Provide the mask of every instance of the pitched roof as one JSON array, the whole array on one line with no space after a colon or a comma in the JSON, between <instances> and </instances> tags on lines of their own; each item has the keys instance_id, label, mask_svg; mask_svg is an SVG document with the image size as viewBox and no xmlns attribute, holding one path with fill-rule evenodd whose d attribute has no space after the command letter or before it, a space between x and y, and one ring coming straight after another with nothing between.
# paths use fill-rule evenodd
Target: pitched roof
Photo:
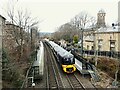
<instances>
[{"instance_id":1,"label":"pitched roof","mask_svg":"<svg viewBox=\"0 0 120 90\"><path fill-rule=\"evenodd\" d=\"M7 19L1 15L0 16L1 17L5 20Z\"/></svg>"},{"instance_id":2,"label":"pitched roof","mask_svg":"<svg viewBox=\"0 0 120 90\"><path fill-rule=\"evenodd\" d=\"M98 13L105 13L105 12L102 8L101 11L100 9Z\"/></svg>"},{"instance_id":3,"label":"pitched roof","mask_svg":"<svg viewBox=\"0 0 120 90\"><path fill-rule=\"evenodd\" d=\"M99 28L96 32L120 32L120 27L119 26L115 26L113 27L108 27L110 28L103 27Z\"/></svg>"}]
</instances>

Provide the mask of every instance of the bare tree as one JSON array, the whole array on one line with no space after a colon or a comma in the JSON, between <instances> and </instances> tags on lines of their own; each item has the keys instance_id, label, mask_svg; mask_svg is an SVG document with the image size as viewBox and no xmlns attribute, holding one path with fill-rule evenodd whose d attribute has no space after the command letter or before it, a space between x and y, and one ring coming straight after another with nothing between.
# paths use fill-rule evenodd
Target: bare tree
<instances>
[{"instance_id":1,"label":"bare tree","mask_svg":"<svg viewBox=\"0 0 120 90\"><path fill-rule=\"evenodd\" d=\"M81 54L83 57L83 33L85 29L89 28L93 28L95 26L96 22L95 18L91 16L86 12L82 11L84 12L81 12L72 19L71 20L71 24L76 27L76 28L80 30L80 34L81 46Z\"/></svg>"},{"instance_id":2,"label":"bare tree","mask_svg":"<svg viewBox=\"0 0 120 90\"><path fill-rule=\"evenodd\" d=\"M18 32L13 26L13 33L14 31L13 35L17 44L20 48L20 55L19 59L21 59L21 57L23 54L23 45L25 41L26 33L28 33L27 37L29 41L30 39L29 38L30 34L29 36L30 30L30 29L37 26L38 22L39 21L34 18L32 18L30 13L26 10L25 11L21 10L15 10L15 5L11 5L7 12L8 17L9 17L12 24L15 25L16 25L20 28ZM28 44L30 43L25 43Z\"/></svg>"},{"instance_id":3,"label":"bare tree","mask_svg":"<svg viewBox=\"0 0 120 90\"><path fill-rule=\"evenodd\" d=\"M2 53L6 56L3 58L4 66L1 68L4 70L3 75L2 81L3 80L6 82L3 82L3 87L15 86L16 87L21 87L21 82L24 80L25 76L24 77L26 69L30 66L31 61L28 61L32 59L33 60L35 59L35 55L31 54L34 51L30 49L31 45L31 36L33 36L38 37L34 34L34 30L36 30L35 33L37 30L38 29L34 27L37 27L38 21L34 18L32 18L30 13L27 10L23 11L22 9L16 10L17 9L15 4L18 2L16 2L14 3L15 0L8 0L10 1L8 9L6 13L8 16L10 22L5 25L3 41L3 50L6 51ZM30 30L33 30L33 35L31 35ZM7 81L10 84L7 86L5 86L6 84ZM36 41L36 37L32 40ZM35 43L37 42L34 42L34 47L35 45ZM31 28L35 28L36 29L31 29ZM6 61L7 59L7 63ZM33 57L30 57L31 56Z\"/></svg>"},{"instance_id":4,"label":"bare tree","mask_svg":"<svg viewBox=\"0 0 120 90\"><path fill-rule=\"evenodd\" d=\"M83 11L81 12L72 19L71 20L71 24L75 26L75 27L81 29L79 28L84 28L85 29L86 28L95 26L96 22L95 18L91 16L86 12Z\"/></svg>"},{"instance_id":5,"label":"bare tree","mask_svg":"<svg viewBox=\"0 0 120 90\"><path fill-rule=\"evenodd\" d=\"M54 38L56 38L58 40L63 39L69 42L72 42L73 40L73 36L77 34L77 32L76 28L69 23L64 23L66 24L61 25L54 34Z\"/></svg>"}]
</instances>

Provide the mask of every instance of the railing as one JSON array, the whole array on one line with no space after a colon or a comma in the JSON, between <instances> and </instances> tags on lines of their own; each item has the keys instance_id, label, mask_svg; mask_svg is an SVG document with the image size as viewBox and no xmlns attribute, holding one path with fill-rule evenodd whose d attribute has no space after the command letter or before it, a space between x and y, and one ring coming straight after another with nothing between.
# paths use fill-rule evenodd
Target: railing
<instances>
[{"instance_id":1,"label":"railing","mask_svg":"<svg viewBox=\"0 0 120 90\"><path fill-rule=\"evenodd\" d=\"M28 80L28 76L32 66L32 63L27 71L26 75L25 80L24 80L20 90L22 90L22 89L27 87Z\"/></svg>"},{"instance_id":2,"label":"railing","mask_svg":"<svg viewBox=\"0 0 120 90\"><path fill-rule=\"evenodd\" d=\"M119 58L120 60L120 52L110 51L97 51L97 55L100 56L105 56L115 58ZM91 50L83 50L83 53L89 55L94 55L95 53L95 51Z\"/></svg>"}]
</instances>

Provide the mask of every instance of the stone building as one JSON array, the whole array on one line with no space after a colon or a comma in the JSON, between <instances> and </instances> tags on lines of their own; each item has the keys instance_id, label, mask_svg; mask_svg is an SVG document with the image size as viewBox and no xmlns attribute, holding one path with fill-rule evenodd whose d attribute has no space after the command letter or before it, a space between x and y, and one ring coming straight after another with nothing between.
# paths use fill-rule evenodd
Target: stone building
<instances>
[{"instance_id":1,"label":"stone building","mask_svg":"<svg viewBox=\"0 0 120 90\"><path fill-rule=\"evenodd\" d=\"M120 44L120 39L119 41L120 34L120 30L119 30L120 28L118 24L114 24L114 27L113 24L109 27L106 27L105 22L105 15L106 13L102 10L101 9L98 13L97 26L98 27L88 30L84 31L84 34L83 41L84 39L83 44L84 48L88 50L92 50L107 51L118 51L116 52L120 51L120 46L119 48Z\"/></svg>"},{"instance_id":2,"label":"stone building","mask_svg":"<svg viewBox=\"0 0 120 90\"><path fill-rule=\"evenodd\" d=\"M20 43L20 28L17 26L8 22L6 22L5 27L3 33L4 37L3 38L3 42L4 48L6 48L10 50L14 49L13 48L18 46L17 42L18 43ZM18 37L15 37L16 36ZM16 39L17 39L17 40L16 41Z\"/></svg>"},{"instance_id":3,"label":"stone building","mask_svg":"<svg viewBox=\"0 0 120 90\"><path fill-rule=\"evenodd\" d=\"M30 39L31 42L31 46L33 46L35 45L35 47L38 45L39 41L39 37L38 28L36 27L34 27L30 29L31 32L30 33L31 39L30 37L31 41ZM31 47L31 48L32 48L33 47Z\"/></svg>"},{"instance_id":4,"label":"stone building","mask_svg":"<svg viewBox=\"0 0 120 90\"><path fill-rule=\"evenodd\" d=\"M4 29L5 24L5 20L7 20L2 16L0 14L0 89L2 89L2 40L3 34L2 33Z\"/></svg>"},{"instance_id":5,"label":"stone building","mask_svg":"<svg viewBox=\"0 0 120 90\"><path fill-rule=\"evenodd\" d=\"M102 27L106 27L105 22L105 16L106 14L104 10L102 9L98 12L97 17L97 26L98 28Z\"/></svg>"},{"instance_id":6,"label":"stone building","mask_svg":"<svg viewBox=\"0 0 120 90\"><path fill-rule=\"evenodd\" d=\"M98 29L98 30L93 33L86 36L84 36L84 43L83 41L84 47L88 50L94 50L95 46L96 48L96 50L103 51L120 51L120 46L119 48L120 43L119 39L120 33L118 25L117 27L116 25L114 30L114 27L104 28L103 27Z\"/></svg>"},{"instance_id":7,"label":"stone building","mask_svg":"<svg viewBox=\"0 0 120 90\"><path fill-rule=\"evenodd\" d=\"M99 28L97 32L96 30L96 46L97 44L96 48L97 50L104 51L120 51L120 46L119 48L120 43L119 38L120 35L119 26L113 26L115 27L103 28Z\"/></svg>"},{"instance_id":8,"label":"stone building","mask_svg":"<svg viewBox=\"0 0 120 90\"><path fill-rule=\"evenodd\" d=\"M2 16L0 14L0 40L1 44L0 45L0 50L2 46L2 36L5 25L5 21L6 19Z\"/></svg>"}]
</instances>

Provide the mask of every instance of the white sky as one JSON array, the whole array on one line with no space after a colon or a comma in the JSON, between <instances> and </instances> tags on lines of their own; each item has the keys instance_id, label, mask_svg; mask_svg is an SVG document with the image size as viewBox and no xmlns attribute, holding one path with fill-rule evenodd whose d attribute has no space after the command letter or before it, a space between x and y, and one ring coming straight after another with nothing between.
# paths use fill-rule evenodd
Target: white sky
<instances>
[{"instance_id":1,"label":"white sky","mask_svg":"<svg viewBox=\"0 0 120 90\"><path fill-rule=\"evenodd\" d=\"M39 24L39 28L41 32L54 32L56 28L65 23L69 22L74 16L82 11L86 11L87 12L92 16L96 17L97 20L97 14L100 9L104 9L106 13L106 25L107 23L111 25L111 23L117 21L118 17L118 1L120 0L98 0L100 1L94 0L18 0L16 6L20 8L26 9L31 12L31 13L33 17L37 17L41 22L41 20L43 21ZM11 0L0 0L0 14L4 16L5 16L5 11L4 11L7 4L7 1L13 1Z\"/></svg>"}]
</instances>

